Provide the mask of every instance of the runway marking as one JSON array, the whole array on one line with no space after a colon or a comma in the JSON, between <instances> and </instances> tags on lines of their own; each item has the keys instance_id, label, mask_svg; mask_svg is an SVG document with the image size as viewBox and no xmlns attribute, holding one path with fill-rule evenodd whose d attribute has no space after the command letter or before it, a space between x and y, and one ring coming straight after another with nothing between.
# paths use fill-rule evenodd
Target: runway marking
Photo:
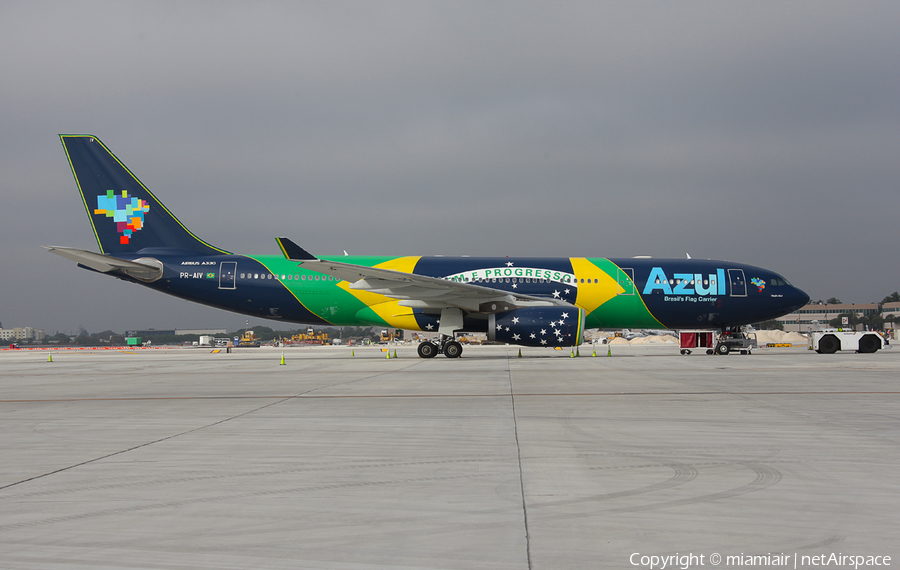
<instances>
[{"instance_id":1,"label":"runway marking","mask_svg":"<svg viewBox=\"0 0 900 570\"><path fill-rule=\"evenodd\" d=\"M286 395L250 396L217 396L147 397L97 398L29 399L14 399L0 400L0 403L80 402L127 401L163 401L210 400L236 400L269 399L287 400L296 399L381 399L404 398L509 398L509 393L490 393L488 394L392 394L370 395ZM599 397L614 396L674 396L697 395L871 395L900 394L900 391L813 391L791 392L776 391L760 392L737 392L709 391L707 392L614 392L608 393L596 392L566 393L514 393L515 397L572 397L595 396Z\"/></svg>"}]
</instances>

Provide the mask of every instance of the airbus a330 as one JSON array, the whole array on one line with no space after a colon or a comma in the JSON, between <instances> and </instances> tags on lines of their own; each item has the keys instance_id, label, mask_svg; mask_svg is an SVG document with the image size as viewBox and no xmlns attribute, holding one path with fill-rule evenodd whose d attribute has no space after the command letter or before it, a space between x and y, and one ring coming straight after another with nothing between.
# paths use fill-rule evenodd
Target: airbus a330
<instances>
[{"instance_id":1,"label":"airbus a330","mask_svg":"<svg viewBox=\"0 0 900 570\"><path fill-rule=\"evenodd\" d=\"M458 332L483 332L491 340L531 347L575 347L583 342L585 329L730 328L771 319L790 313L808 302L808 295L771 270L727 261L688 259L557 257L336 256L314 256L285 237L276 238L282 255L236 254L207 243L188 230L99 139L91 135L60 135L100 252L53 246L49 251L76 262L81 267L140 284L169 295L250 316L308 325L375 326L436 333L436 340L419 343L418 354L425 359L440 354L453 358L461 356L463 346L454 338Z\"/></svg>"}]
</instances>

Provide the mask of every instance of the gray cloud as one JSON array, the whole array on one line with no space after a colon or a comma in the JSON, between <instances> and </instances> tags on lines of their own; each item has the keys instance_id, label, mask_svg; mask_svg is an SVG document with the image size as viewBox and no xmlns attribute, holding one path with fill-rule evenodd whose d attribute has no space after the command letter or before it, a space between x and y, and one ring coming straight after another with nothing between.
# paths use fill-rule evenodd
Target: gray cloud
<instances>
[{"instance_id":1,"label":"gray cloud","mask_svg":"<svg viewBox=\"0 0 900 570\"><path fill-rule=\"evenodd\" d=\"M84 271L39 249L41 244L96 248L56 133L89 132L98 135L196 234L222 247L243 252L276 252L273 236L288 235L315 253L543 255L627 256L641 254L737 259L781 271L815 298L836 295L848 301L870 302L900 287L892 253L897 242L900 48L895 32L900 8L892 4L800 3L368 3L4 3L0 8L0 193L3 203L0 321L6 326L30 324L48 329L237 326L244 318L196 306ZM828 229L841 229L839 238L822 240Z\"/></svg>"}]
</instances>

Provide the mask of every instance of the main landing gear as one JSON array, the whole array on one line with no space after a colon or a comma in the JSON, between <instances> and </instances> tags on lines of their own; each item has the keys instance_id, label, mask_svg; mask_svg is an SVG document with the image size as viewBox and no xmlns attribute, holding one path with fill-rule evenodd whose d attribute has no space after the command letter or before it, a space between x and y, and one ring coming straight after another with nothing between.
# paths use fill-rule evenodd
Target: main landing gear
<instances>
[{"instance_id":1,"label":"main landing gear","mask_svg":"<svg viewBox=\"0 0 900 570\"><path fill-rule=\"evenodd\" d=\"M449 358L458 358L462 353L463 349L461 344L448 336L442 336L439 345L429 341L425 341L419 344L417 351L420 358L434 358L437 354L442 353Z\"/></svg>"}]
</instances>

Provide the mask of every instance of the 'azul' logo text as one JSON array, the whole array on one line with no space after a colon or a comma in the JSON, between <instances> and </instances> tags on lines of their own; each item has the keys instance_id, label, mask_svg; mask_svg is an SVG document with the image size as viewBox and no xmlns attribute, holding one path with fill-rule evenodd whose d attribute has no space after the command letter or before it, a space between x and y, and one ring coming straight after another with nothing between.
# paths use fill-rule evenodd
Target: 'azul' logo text
<instances>
[{"instance_id":1,"label":"'azul' logo text","mask_svg":"<svg viewBox=\"0 0 900 570\"><path fill-rule=\"evenodd\" d=\"M677 273L673 274L671 281L662 268L654 267L651 271L644 288L642 294L647 295L658 289L667 295L677 294L684 295L725 295L725 269L716 269L716 273L704 276L703 274Z\"/></svg>"}]
</instances>

